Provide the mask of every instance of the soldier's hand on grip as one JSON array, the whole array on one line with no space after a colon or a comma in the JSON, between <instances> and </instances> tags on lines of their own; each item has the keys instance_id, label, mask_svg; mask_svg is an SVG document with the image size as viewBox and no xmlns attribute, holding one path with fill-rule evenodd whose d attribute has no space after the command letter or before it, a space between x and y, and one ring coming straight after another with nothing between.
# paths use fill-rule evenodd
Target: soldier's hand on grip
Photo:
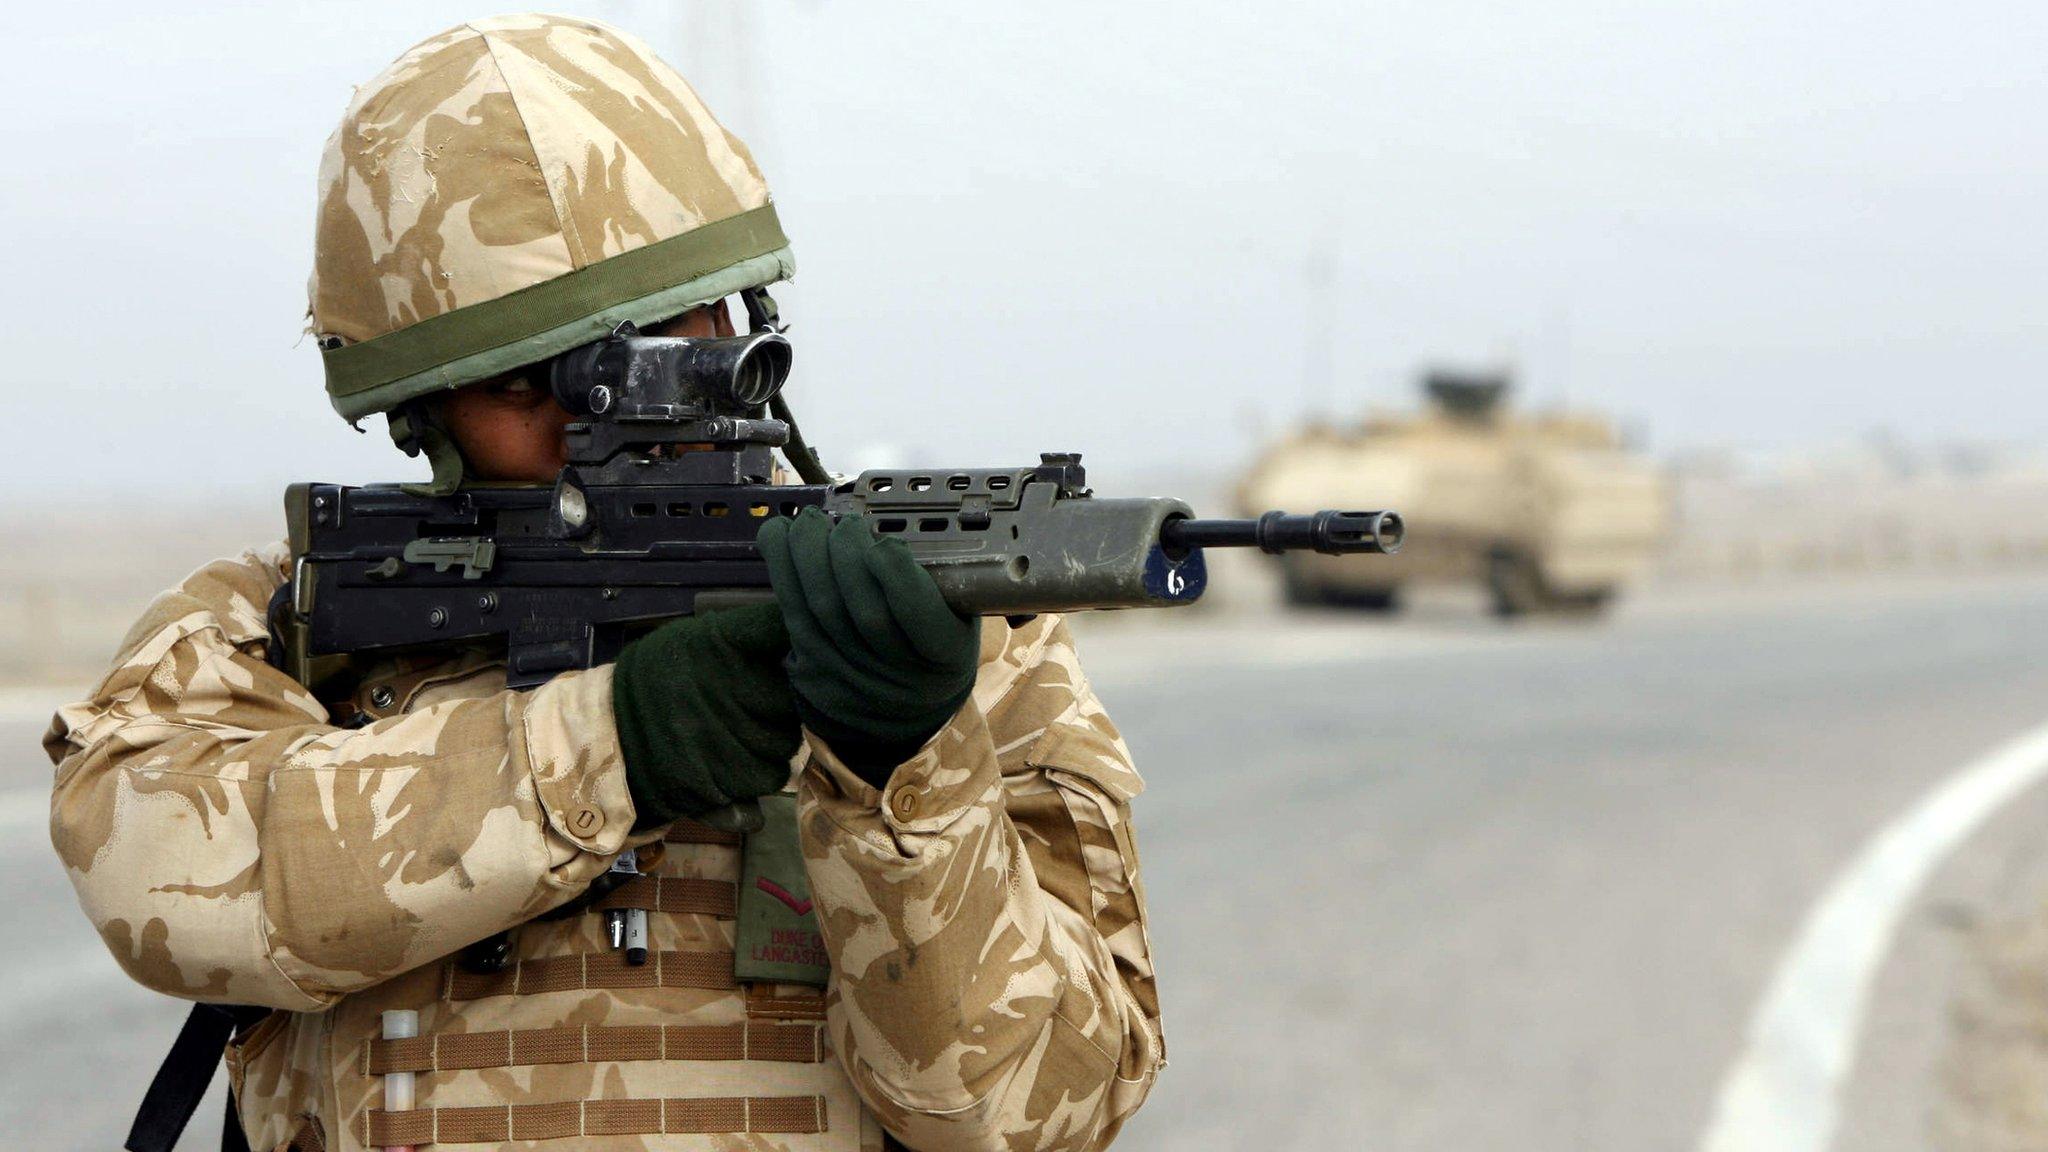
<instances>
[{"instance_id":1,"label":"soldier's hand on grip","mask_svg":"<svg viewBox=\"0 0 2048 1152\"><path fill-rule=\"evenodd\" d=\"M879 536L859 517L847 517L835 524L817 509L807 509L794 519L769 518L756 537L790 638L789 675L802 721L868 782L883 787L894 766L909 758L953 717L971 693L979 658L978 623L955 614L945 603L938 588L900 540Z\"/></svg>"},{"instance_id":2,"label":"soldier's hand on grip","mask_svg":"<svg viewBox=\"0 0 2048 1152\"><path fill-rule=\"evenodd\" d=\"M685 816L696 817L779 790L788 780L790 762L801 740L795 703L783 663L789 647L780 607L764 604L675 619L625 647L616 664L613 686L614 715L636 813L635 830L652 828Z\"/></svg>"}]
</instances>

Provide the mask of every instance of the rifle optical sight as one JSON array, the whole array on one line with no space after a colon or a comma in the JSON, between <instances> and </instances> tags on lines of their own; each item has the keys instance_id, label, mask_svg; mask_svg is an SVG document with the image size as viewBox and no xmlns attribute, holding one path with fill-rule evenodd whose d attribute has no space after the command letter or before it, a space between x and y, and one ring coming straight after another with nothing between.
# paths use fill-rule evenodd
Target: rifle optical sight
<instances>
[{"instance_id":1,"label":"rifle optical sight","mask_svg":"<svg viewBox=\"0 0 2048 1152\"><path fill-rule=\"evenodd\" d=\"M608 337L557 356L548 367L549 386L557 402L574 415L609 420L684 420L720 415L744 416L756 412L780 391L792 367L792 350L787 338L771 330L738 336L707 338L642 336L631 323L623 323Z\"/></svg>"}]
</instances>

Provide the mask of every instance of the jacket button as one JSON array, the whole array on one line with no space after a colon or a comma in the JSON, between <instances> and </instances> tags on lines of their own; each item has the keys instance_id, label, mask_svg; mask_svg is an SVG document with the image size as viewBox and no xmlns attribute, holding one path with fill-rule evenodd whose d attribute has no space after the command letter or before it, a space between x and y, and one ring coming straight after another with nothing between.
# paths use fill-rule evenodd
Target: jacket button
<instances>
[{"instance_id":1,"label":"jacket button","mask_svg":"<svg viewBox=\"0 0 2048 1152\"><path fill-rule=\"evenodd\" d=\"M578 805L571 813L569 823L571 830L581 836L590 836L602 828L605 822L604 816L597 808L587 805Z\"/></svg>"},{"instance_id":2,"label":"jacket button","mask_svg":"<svg viewBox=\"0 0 2048 1152\"><path fill-rule=\"evenodd\" d=\"M907 821L913 818L919 809L920 801L918 791L912 788L902 787L895 791L891 806L896 816L901 820Z\"/></svg>"}]
</instances>

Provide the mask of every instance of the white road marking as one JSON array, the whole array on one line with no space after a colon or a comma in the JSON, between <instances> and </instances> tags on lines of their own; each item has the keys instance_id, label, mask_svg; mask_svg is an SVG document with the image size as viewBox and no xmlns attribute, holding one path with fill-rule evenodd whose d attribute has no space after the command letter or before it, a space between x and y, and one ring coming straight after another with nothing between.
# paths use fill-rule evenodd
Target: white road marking
<instances>
[{"instance_id":1,"label":"white road marking","mask_svg":"<svg viewBox=\"0 0 2048 1152\"><path fill-rule=\"evenodd\" d=\"M1875 836L1838 876L1810 913L1751 1017L1746 1048L1721 1083L1714 1116L1699 1145L1701 1152L1826 1152L1837 1127L1840 1088L1853 1064L1867 996L1903 916L1934 869L2002 807L2048 776L2048 725L2041 726L1953 774Z\"/></svg>"}]
</instances>

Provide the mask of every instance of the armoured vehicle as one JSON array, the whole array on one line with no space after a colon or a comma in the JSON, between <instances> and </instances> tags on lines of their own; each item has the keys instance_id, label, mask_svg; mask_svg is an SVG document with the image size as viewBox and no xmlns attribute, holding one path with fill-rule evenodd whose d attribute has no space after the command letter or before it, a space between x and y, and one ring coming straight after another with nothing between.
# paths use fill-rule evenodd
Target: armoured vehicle
<instances>
[{"instance_id":1,"label":"armoured vehicle","mask_svg":"<svg viewBox=\"0 0 2048 1152\"><path fill-rule=\"evenodd\" d=\"M1321 425L1303 427L1265 449L1237 489L1238 502L1245 507L1299 507L1379 501L1402 508L1409 532L1402 554L1370 567L1299 553L1276 556L1291 604L1338 604L1383 611L1396 607L1403 587L1428 582L1479 582L1488 590L1496 613L1596 612L1646 568L1667 532L1671 505L1665 479L1651 463L1627 448L1611 422L1583 413L1522 414L1508 407L1509 376L1438 370L1423 374L1426 406L1420 414L1372 417L1350 430Z\"/></svg>"}]
</instances>

